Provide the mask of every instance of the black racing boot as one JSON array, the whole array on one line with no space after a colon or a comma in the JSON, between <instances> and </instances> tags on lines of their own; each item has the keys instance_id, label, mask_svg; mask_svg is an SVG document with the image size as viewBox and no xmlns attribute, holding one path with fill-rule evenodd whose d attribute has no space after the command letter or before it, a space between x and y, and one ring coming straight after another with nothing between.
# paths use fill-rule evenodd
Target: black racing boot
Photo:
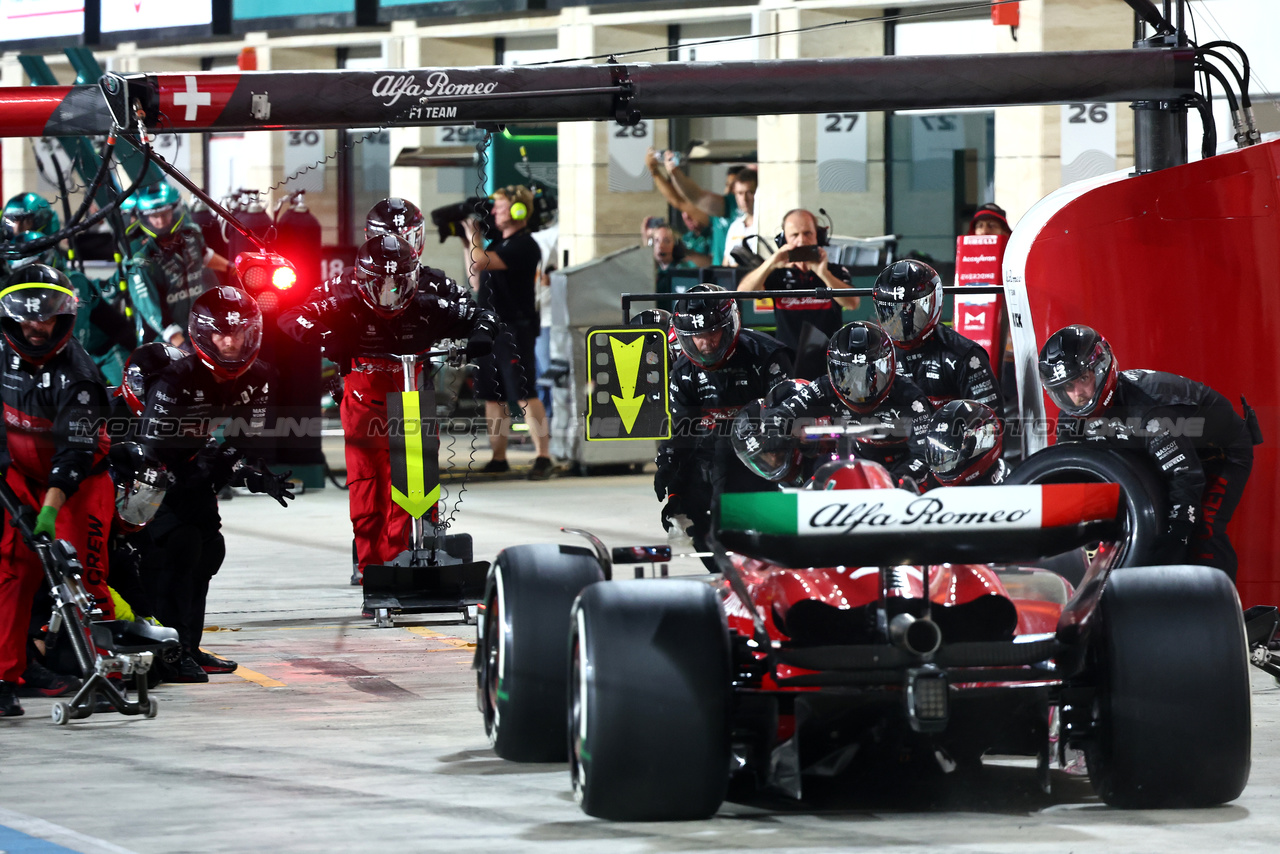
<instances>
[{"instance_id":1,"label":"black racing boot","mask_svg":"<svg viewBox=\"0 0 1280 854\"><path fill-rule=\"evenodd\" d=\"M73 677L55 673L36 660L30 659L17 687L17 695L21 697L61 697L73 693L80 688L81 681Z\"/></svg>"},{"instance_id":2,"label":"black racing boot","mask_svg":"<svg viewBox=\"0 0 1280 854\"><path fill-rule=\"evenodd\" d=\"M181 659L175 664L168 667L165 676L165 681L175 683L207 683L209 679L208 675L202 667L195 660L190 653L184 653Z\"/></svg>"},{"instance_id":3,"label":"black racing boot","mask_svg":"<svg viewBox=\"0 0 1280 854\"><path fill-rule=\"evenodd\" d=\"M212 674L233 673L239 665L234 661L218 657L197 648L190 653L190 657L205 673Z\"/></svg>"},{"instance_id":4,"label":"black racing boot","mask_svg":"<svg viewBox=\"0 0 1280 854\"><path fill-rule=\"evenodd\" d=\"M14 717L24 715L24 710L17 698L16 687L13 683L5 682L0 682L0 717Z\"/></svg>"}]
</instances>

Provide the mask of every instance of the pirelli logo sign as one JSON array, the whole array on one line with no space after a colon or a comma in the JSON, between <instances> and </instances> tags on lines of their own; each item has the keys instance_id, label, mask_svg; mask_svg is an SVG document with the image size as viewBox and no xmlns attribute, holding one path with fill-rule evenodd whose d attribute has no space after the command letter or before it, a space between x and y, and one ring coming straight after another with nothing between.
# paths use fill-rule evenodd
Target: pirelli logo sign
<instances>
[{"instance_id":1,"label":"pirelli logo sign","mask_svg":"<svg viewBox=\"0 0 1280 854\"><path fill-rule=\"evenodd\" d=\"M659 327L629 327L594 327L588 330L585 367L587 380L586 437L588 441L659 440L670 438L670 413L668 397L668 357L667 330Z\"/></svg>"}]
</instances>

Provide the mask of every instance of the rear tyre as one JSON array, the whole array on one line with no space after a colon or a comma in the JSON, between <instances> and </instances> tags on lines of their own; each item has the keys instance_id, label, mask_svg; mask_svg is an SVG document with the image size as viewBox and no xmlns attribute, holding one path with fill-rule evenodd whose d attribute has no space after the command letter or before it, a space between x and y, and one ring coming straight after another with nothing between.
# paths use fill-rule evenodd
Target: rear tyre
<instances>
[{"instance_id":1,"label":"rear tyre","mask_svg":"<svg viewBox=\"0 0 1280 854\"><path fill-rule=\"evenodd\" d=\"M1126 511L1125 518L1126 541L1120 548L1117 566L1142 566L1150 563L1157 549L1165 517L1165 490L1147 458L1138 454L1095 447L1074 441L1051 446L1032 455L1014 469L1005 482L1011 484L1087 483L1111 482L1119 484Z\"/></svg>"},{"instance_id":2,"label":"rear tyre","mask_svg":"<svg viewBox=\"0 0 1280 854\"><path fill-rule=\"evenodd\" d=\"M500 552L488 574L478 660L479 705L484 716L485 730L497 755L506 760L529 762L561 762L566 756L567 685L570 613L575 598L587 586L604 579L601 567L593 552L585 548L547 544L513 546Z\"/></svg>"},{"instance_id":3,"label":"rear tyre","mask_svg":"<svg viewBox=\"0 0 1280 854\"><path fill-rule=\"evenodd\" d=\"M1229 802L1239 796L1250 776L1251 704L1247 654L1241 608L1233 585L1222 571L1197 566L1123 568L1110 574L1099 607L1099 634L1093 651L1099 693L1095 709L1095 735L1085 750L1092 786L1109 805L1125 808L1201 807Z\"/></svg>"},{"instance_id":4,"label":"rear tyre","mask_svg":"<svg viewBox=\"0 0 1280 854\"><path fill-rule=\"evenodd\" d=\"M574 608L571 640L570 767L575 797L588 815L618 821L704 819L714 814L726 796L729 777L730 646L727 626L714 588L696 581L625 581L586 588Z\"/></svg>"}]
</instances>

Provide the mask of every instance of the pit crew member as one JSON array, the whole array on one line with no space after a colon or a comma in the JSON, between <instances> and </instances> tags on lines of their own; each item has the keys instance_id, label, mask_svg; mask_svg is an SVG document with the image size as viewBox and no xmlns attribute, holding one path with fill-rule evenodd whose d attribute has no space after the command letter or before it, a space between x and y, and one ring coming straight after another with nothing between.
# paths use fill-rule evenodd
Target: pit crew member
<instances>
[{"instance_id":1,"label":"pit crew member","mask_svg":"<svg viewBox=\"0 0 1280 854\"><path fill-rule=\"evenodd\" d=\"M916 260L900 260L881 271L874 286L873 297L880 324L894 341L898 373L908 377L925 392L935 408L950 400L963 399L976 401L998 412L1003 411L1002 397L986 352L982 347L954 330L939 323L944 297L941 279L931 266Z\"/></svg>"},{"instance_id":2,"label":"pit crew member","mask_svg":"<svg viewBox=\"0 0 1280 854\"><path fill-rule=\"evenodd\" d=\"M146 530L152 545L144 560L144 572L152 581L157 618L178 631L184 654L169 681L207 682L207 672L232 672L236 664L200 650L208 588L226 556L216 494L229 483L271 496L284 507L293 496L287 473L276 475L255 454L265 444L274 371L257 357L262 338L262 315L255 300L240 289L223 285L200 294L191 305L189 320L190 342L195 352L165 367L147 386L141 433L149 458L164 465L175 480ZM215 428L222 427L222 441L212 439Z\"/></svg>"},{"instance_id":3,"label":"pit crew member","mask_svg":"<svg viewBox=\"0 0 1280 854\"><path fill-rule=\"evenodd\" d=\"M822 417L829 417L839 424L861 424L868 428L868 434L854 438L853 452L856 456L881 463L901 482L921 483L928 471L924 453L924 440L933 410L925 393L904 376L896 376L894 346L887 333L874 323L860 321L845 325L832 337L827 353L827 374L765 412L765 416L777 429L794 432Z\"/></svg>"},{"instance_id":4,"label":"pit crew member","mask_svg":"<svg viewBox=\"0 0 1280 854\"><path fill-rule=\"evenodd\" d=\"M690 534L698 551L706 551L713 497L723 491L759 489L759 479L734 456L730 440L731 422L740 407L765 395L792 368L789 350L770 335L743 328L736 299L708 298L701 295L725 292L720 287L705 284L695 286L675 306L672 322L682 354L670 371L670 398L672 437L659 445L654 486L658 500L663 502L662 525L670 532L678 517L687 517Z\"/></svg>"},{"instance_id":5,"label":"pit crew member","mask_svg":"<svg viewBox=\"0 0 1280 854\"><path fill-rule=\"evenodd\" d=\"M4 341L0 349L0 396L5 410L0 426L0 463L7 484L27 507L39 508L34 526L36 534L67 540L75 547L84 569L83 584L107 619L114 615L107 584L106 539L112 516L112 483L102 463L109 446L103 426L108 398L92 360L72 336L78 300L66 275L46 264L32 263L10 274L0 292L0 326ZM16 684L27 669L27 637L34 598L45 577L39 559L13 525L4 525L0 540L0 717L24 714L16 695Z\"/></svg>"},{"instance_id":6,"label":"pit crew member","mask_svg":"<svg viewBox=\"0 0 1280 854\"><path fill-rule=\"evenodd\" d=\"M411 516L391 500L390 453L386 430L386 394L403 390L403 364L379 355L423 353L444 338L468 338L467 355L481 355L491 351L498 327L496 318L464 296L458 300L422 286L423 278L412 244L395 235L381 235L366 241L359 251L355 266L317 289L312 300L284 313L279 320L280 328L298 341L320 345L346 378L340 409L345 438L350 513L356 544L356 570L351 583L360 584L365 566L387 564L410 546Z\"/></svg>"},{"instance_id":7,"label":"pit crew member","mask_svg":"<svg viewBox=\"0 0 1280 854\"><path fill-rule=\"evenodd\" d=\"M1084 440L1115 448L1145 452L1166 484L1169 509L1160 561L1171 563L1192 562L1219 568L1235 579L1238 560L1225 531L1246 486L1253 462L1253 445L1262 441L1252 410L1245 404L1246 419L1241 417L1223 395L1204 385L1175 374L1146 370L1119 371L1110 344L1094 328L1071 324L1050 336L1039 354L1039 374L1049 398L1061 411L1057 433L1058 441Z\"/></svg>"}]
</instances>

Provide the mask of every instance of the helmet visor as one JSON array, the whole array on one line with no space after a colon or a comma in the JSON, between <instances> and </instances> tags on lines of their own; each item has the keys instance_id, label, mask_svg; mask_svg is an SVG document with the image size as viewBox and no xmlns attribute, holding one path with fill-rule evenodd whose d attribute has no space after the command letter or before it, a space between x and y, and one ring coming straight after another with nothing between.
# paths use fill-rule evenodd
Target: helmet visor
<instances>
[{"instance_id":1,"label":"helmet visor","mask_svg":"<svg viewBox=\"0 0 1280 854\"><path fill-rule=\"evenodd\" d=\"M177 203L160 206L141 212L140 216L143 229L152 237L166 236L172 232L180 222Z\"/></svg>"},{"instance_id":2,"label":"helmet visor","mask_svg":"<svg viewBox=\"0 0 1280 854\"><path fill-rule=\"evenodd\" d=\"M704 314L676 315L676 336L682 350L692 363L708 369L714 369L724 364L735 345L740 326L739 315L734 311L713 320L714 315Z\"/></svg>"},{"instance_id":3,"label":"helmet visor","mask_svg":"<svg viewBox=\"0 0 1280 854\"><path fill-rule=\"evenodd\" d=\"M367 226L365 230L365 236L367 240L388 234L397 236L409 243L416 255L420 256L425 244L425 233L424 224L420 222L402 229L391 229L372 226Z\"/></svg>"},{"instance_id":4,"label":"helmet visor","mask_svg":"<svg viewBox=\"0 0 1280 854\"><path fill-rule=\"evenodd\" d=\"M366 277L361 283L371 307L390 313L398 312L408 304L416 291L416 275L386 274L386 275Z\"/></svg>"},{"instance_id":5,"label":"helmet visor","mask_svg":"<svg viewBox=\"0 0 1280 854\"><path fill-rule=\"evenodd\" d=\"M887 354L882 357L868 360L865 355L856 354L850 362L830 362L830 378L836 391L845 400L854 403L864 403L876 400L888 386L893 372L892 360Z\"/></svg>"},{"instance_id":6,"label":"helmet visor","mask_svg":"<svg viewBox=\"0 0 1280 854\"><path fill-rule=\"evenodd\" d=\"M736 417L733 432L732 442L735 453L743 464L760 477L775 483L786 480L794 471L796 440L788 435L767 432L758 421L753 419L752 413L743 410ZM754 411L755 419L759 418L759 408Z\"/></svg>"},{"instance_id":7,"label":"helmet visor","mask_svg":"<svg viewBox=\"0 0 1280 854\"><path fill-rule=\"evenodd\" d=\"M190 323L193 344L205 357L230 374L239 375L255 361L261 344L262 336L262 316L256 313L247 317L230 312L225 322L216 324L207 317L192 315Z\"/></svg>"},{"instance_id":8,"label":"helmet visor","mask_svg":"<svg viewBox=\"0 0 1280 854\"><path fill-rule=\"evenodd\" d=\"M990 423L968 426L944 423L937 425L943 429L929 433L926 439L925 450L926 461L933 472L942 480L963 474L970 464L980 459L996 447L999 439L996 424Z\"/></svg>"},{"instance_id":9,"label":"helmet visor","mask_svg":"<svg viewBox=\"0 0 1280 854\"><path fill-rule=\"evenodd\" d=\"M1092 364L1074 374L1064 365L1054 363L1049 372L1051 379L1046 379L1042 369L1042 380L1046 391L1051 400L1063 413L1073 416L1083 416L1093 412L1106 386L1107 375L1111 365L1110 352L1104 352L1101 356L1092 360Z\"/></svg>"},{"instance_id":10,"label":"helmet visor","mask_svg":"<svg viewBox=\"0 0 1280 854\"><path fill-rule=\"evenodd\" d=\"M135 529L140 529L146 525L154 518L170 484L170 475L162 468L149 468L138 473L134 479L126 483L119 484L116 489L116 511L121 521Z\"/></svg>"},{"instance_id":11,"label":"helmet visor","mask_svg":"<svg viewBox=\"0 0 1280 854\"><path fill-rule=\"evenodd\" d=\"M6 236L15 238L32 231L37 232L41 230L37 220L37 214L33 212L9 210L5 212L0 222Z\"/></svg>"},{"instance_id":12,"label":"helmet visor","mask_svg":"<svg viewBox=\"0 0 1280 854\"><path fill-rule=\"evenodd\" d=\"M915 341L927 331L939 311L940 291L936 291L914 300L903 302L891 302L876 300L875 307L880 324L894 341L900 343Z\"/></svg>"},{"instance_id":13,"label":"helmet visor","mask_svg":"<svg viewBox=\"0 0 1280 854\"><path fill-rule=\"evenodd\" d=\"M64 286L39 282L29 282L10 286L0 291L0 304L5 316L20 323L31 321L45 322L59 315L75 316L77 299L73 290Z\"/></svg>"}]
</instances>

